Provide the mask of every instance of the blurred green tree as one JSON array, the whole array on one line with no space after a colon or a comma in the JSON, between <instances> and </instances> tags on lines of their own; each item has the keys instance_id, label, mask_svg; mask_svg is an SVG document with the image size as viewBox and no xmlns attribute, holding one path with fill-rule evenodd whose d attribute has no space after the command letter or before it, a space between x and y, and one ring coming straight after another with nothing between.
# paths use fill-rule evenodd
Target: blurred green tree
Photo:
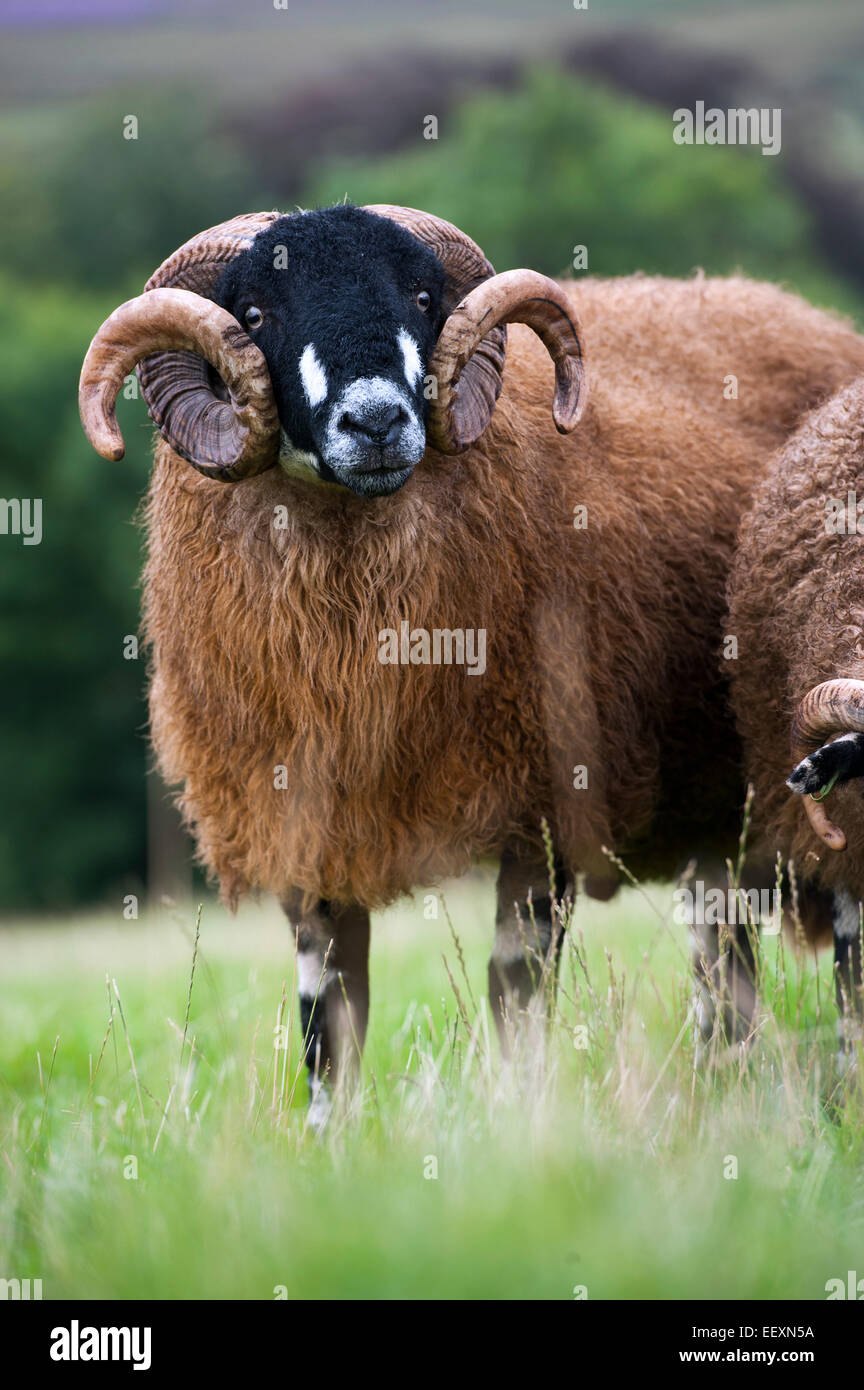
<instances>
[{"instance_id":1,"label":"blurred green tree","mask_svg":"<svg viewBox=\"0 0 864 1390\"><path fill-rule=\"evenodd\" d=\"M218 114L198 98L184 100L154 91L126 97L126 104L105 97L67 112L62 125L39 130L42 137L34 140L32 124L25 119L4 127L5 145L0 184L4 215L0 228L0 262L35 282L71 283L78 287L130 286L132 293L169 252L199 230L250 208L273 206L272 196L258 188L233 140L221 130ZM125 121L133 114L137 127Z\"/></svg>"},{"instance_id":2,"label":"blurred green tree","mask_svg":"<svg viewBox=\"0 0 864 1390\"><path fill-rule=\"evenodd\" d=\"M102 899L111 891L137 892L143 879L145 830L143 660L124 660L123 638L137 631L139 542L132 520L149 467L150 441L142 402L121 409L129 453L121 464L109 465L95 455L83 435L77 415L76 380L89 338L114 302L89 300L55 288L35 289L5 278L0 285L0 418L3 440L2 497L42 499L42 540L27 546L19 535L0 535L0 666L3 672L4 719L0 725L0 765L3 769L4 809L0 831L0 902L8 908L39 909Z\"/></svg>"},{"instance_id":3,"label":"blurred green tree","mask_svg":"<svg viewBox=\"0 0 864 1390\"><path fill-rule=\"evenodd\" d=\"M643 272L683 276L699 265L712 274L742 269L753 275L785 282L820 303L858 310L861 301L814 254L808 215L780 179L774 161L754 149L675 145L671 116L601 86L546 68L531 71L523 87L511 93L481 93L440 126L438 140L424 140L419 126L412 148L379 160L328 163L311 178L302 200L305 206L331 203L347 196L356 203L389 202L421 207L454 221L476 239L500 270L525 264L552 275L572 273L575 246L588 247L588 272L603 275Z\"/></svg>"}]
</instances>

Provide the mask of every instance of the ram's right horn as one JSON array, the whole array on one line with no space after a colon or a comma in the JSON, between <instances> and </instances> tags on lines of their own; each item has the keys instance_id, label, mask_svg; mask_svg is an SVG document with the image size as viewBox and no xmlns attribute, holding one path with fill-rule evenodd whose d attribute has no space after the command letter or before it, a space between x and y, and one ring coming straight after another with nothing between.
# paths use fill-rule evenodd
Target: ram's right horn
<instances>
[{"instance_id":1,"label":"ram's right horn","mask_svg":"<svg viewBox=\"0 0 864 1390\"><path fill-rule=\"evenodd\" d=\"M276 212L243 214L195 235L170 255L148 280L142 295L121 305L98 330L84 361L79 388L79 406L85 431L95 449L106 458L122 458L124 446L113 409L123 378L137 366L142 389L151 417L170 446L203 475L230 483L251 476L277 463L280 424L265 359L237 321L213 301L219 278L233 259L251 246L256 236L280 215ZM231 398L227 402L214 390L207 362L218 372Z\"/></svg>"},{"instance_id":2,"label":"ram's right horn","mask_svg":"<svg viewBox=\"0 0 864 1390\"><path fill-rule=\"evenodd\" d=\"M585 373L581 343L572 308L563 288L547 277L526 268L500 273L473 290L448 317L435 348L431 371L436 378L438 394L430 412L429 432L432 444L446 453L462 452L480 437L490 420L496 400L476 390L468 401L460 392L460 376L491 329L509 323L525 323L541 338L555 366L555 384L552 414L559 433L571 432L580 419L585 403Z\"/></svg>"},{"instance_id":3,"label":"ram's right horn","mask_svg":"<svg viewBox=\"0 0 864 1390\"><path fill-rule=\"evenodd\" d=\"M275 463L278 447L278 418L265 358L227 311L197 294L178 289L156 289L123 303L99 328L84 359L79 386L79 408L84 429L95 450L107 459L122 459L125 447L115 414L116 399L125 378L143 358L162 350L194 353L212 364L229 390L231 402L222 401L201 387L178 402L186 414L186 429L180 430L184 447L174 441L174 447L204 475L232 482L260 472Z\"/></svg>"}]
</instances>

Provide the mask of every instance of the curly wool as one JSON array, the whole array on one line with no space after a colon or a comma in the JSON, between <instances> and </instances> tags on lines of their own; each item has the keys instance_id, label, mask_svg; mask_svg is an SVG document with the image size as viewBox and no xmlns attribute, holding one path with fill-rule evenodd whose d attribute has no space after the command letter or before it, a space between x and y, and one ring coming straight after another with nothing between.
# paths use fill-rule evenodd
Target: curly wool
<instances>
[{"instance_id":1,"label":"curly wool","mask_svg":"<svg viewBox=\"0 0 864 1390\"><path fill-rule=\"evenodd\" d=\"M729 584L730 630L738 636L739 657L731 666L732 697L744 747L748 775L755 789L753 830L759 849L794 861L799 876L826 889L843 886L857 899L864 897L864 829L859 788L854 780L832 791L830 813L845 829L849 846L843 854L829 850L809 826L802 796L791 794L784 783L793 766L790 741L793 714L799 702L815 684L837 677L864 678L864 536L832 533L826 525L826 501L832 498L845 502L850 490L864 500L864 380L858 379L809 416L775 458L744 521Z\"/></svg>"}]
</instances>

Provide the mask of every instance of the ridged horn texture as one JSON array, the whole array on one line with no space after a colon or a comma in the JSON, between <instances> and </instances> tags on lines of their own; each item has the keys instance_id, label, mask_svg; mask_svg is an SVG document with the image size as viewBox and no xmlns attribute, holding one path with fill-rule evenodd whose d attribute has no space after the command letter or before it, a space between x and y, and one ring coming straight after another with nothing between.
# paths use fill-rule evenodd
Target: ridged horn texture
<instances>
[{"instance_id":1,"label":"ridged horn texture","mask_svg":"<svg viewBox=\"0 0 864 1390\"><path fill-rule=\"evenodd\" d=\"M173 449L207 477L233 482L268 469L277 460L279 424L265 359L235 319L213 303L212 296L225 267L281 214L266 212L239 216L193 237L170 256L149 279L142 295L120 306L97 333L85 359L79 391L82 424L97 451L110 458L122 458L123 444L113 408L124 377L135 364L151 417ZM556 378L552 417L561 433L576 425L584 400L584 372L578 330L565 292L553 281L527 269L498 275L479 247L454 224L415 209L372 204L365 210L393 220L429 246L445 268L447 318L429 367L439 391L429 410L428 440L443 453L459 453L476 441L487 427L502 387L507 323L524 322L540 336L554 361ZM229 398L214 379L208 363L218 374Z\"/></svg>"},{"instance_id":2,"label":"ridged horn texture","mask_svg":"<svg viewBox=\"0 0 864 1390\"><path fill-rule=\"evenodd\" d=\"M371 205L366 209L397 221L432 249L444 265L451 291L450 312L435 349L429 371L437 380L437 399L431 403L427 434L434 447L445 453L461 453L477 440L489 423L502 387L506 342L504 324L521 322L533 329L545 344L555 366L554 422L562 434L575 428L585 403L585 375L581 341L572 308L565 291L554 281L531 270L515 270L497 275L479 247L453 224L418 210L387 205Z\"/></svg>"},{"instance_id":3,"label":"ridged horn texture","mask_svg":"<svg viewBox=\"0 0 864 1390\"><path fill-rule=\"evenodd\" d=\"M86 435L104 458L121 459L125 450L115 413L116 399L124 380L142 356L156 349L179 349L177 353L161 351L161 358L192 356L197 363L206 358L214 367L230 392L230 402L223 402L201 385L192 391L184 380L185 393L173 405L174 432L171 444L201 472L226 481L236 481L275 463L278 421L266 360L230 314L208 299L181 289L158 289L125 302L106 320L91 343L82 368L78 403Z\"/></svg>"},{"instance_id":4,"label":"ridged horn texture","mask_svg":"<svg viewBox=\"0 0 864 1390\"><path fill-rule=\"evenodd\" d=\"M823 745L832 737L839 734L864 731L864 681L845 678L826 681L811 689L798 705L793 718L791 738L793 759L796 765ZM821 802L805 796L804 800L805 810L814 832L833 850L840 851L846 849L847 840L843 830L830 820Z\"/></svg>"},{"instance_id":5,"label":"ridged horn texture","mask_svg":"<svg viewBox=\"0 0 864 1390\"><path fill-rule=\"evenodd\" d=\"M553 281L533 271L522 269L499 274L470 293L449 317L437 342L431 370L437 378L438 398L430 414L429 432L432 443L444 452L457 453L471 446L487 427L495 401L475 390L464 390L465 373L473 364L479 345L493 326L521 322L531 327L543 341L556 367L552 417L560 434L573 430L584 408L584 368L580 341L565 291Z\"/></svg>"}]
</instances>

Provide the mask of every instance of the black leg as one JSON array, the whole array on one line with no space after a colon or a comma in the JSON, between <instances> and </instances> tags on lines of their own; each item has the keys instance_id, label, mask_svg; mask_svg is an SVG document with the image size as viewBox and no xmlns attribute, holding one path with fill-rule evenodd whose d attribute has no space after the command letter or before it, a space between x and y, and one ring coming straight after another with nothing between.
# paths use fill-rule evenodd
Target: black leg
<instances>
[{"instance_id":1,"label":"black leg","mask_svg":"<svg viewBox=\"0 0 864 1390\"><path fill-rule=\"evenodd\" d=\"M834 966L841 1065L847 1064L861 1035L861 1027L864 1016L864 977L862 973L862 938L860 904L846 890L837 890L834 895L833 925L834 929Z\"/></svg>"},{"instance_id":2,"label":"black leg","mask_svg":"<svg viewBox=\"0 0 864 1390\"><path fill-rule=\"evenodd\" d=\"M704 874L701 893L691 884L695 909L690 914L692 960L696 983L696 1018L700 1044L705 1045L716 1033L728 1044L743 1042L749 1037L755 1019L757 1000L757 957L760 914L753 901L753 888L761 896L773 890L772 869L748 877L749 900L739 896L731 898L733 913L730 921L728 879L726 871L714 866Z\"/></svg>"},{"instance_id":3,"label":"black leg","mask_svg":"<svg viewBox=\"0 0 864 1390\"><path fill-rule=\"evenodd\" d=\"M543 992L555 986L563 936L560 918L555 916L547 865L538 860L529 862L505 851L498 879L495 941L489 965L489 997L503 1052L507 1055L510 1049L510 1032L507 1025L516 1023L520 1015L531 1009L538 992L540 1006L544 1003ZM570 889L570 880L559 864L555 870L555 900L560 905Z\"/></svg>"},{"instance_id":4,"label":"black leg","mask_svg":"<svg viewBox=\"0 0 864 1390\"><path fill-rule=\"evenodd\" d=\"M282 904L296 932L298 960L298 986L301 1026L305 1042L310 1091L310 1119L318 1126L326 1121L332 1089L343 1084L355 1073L365 1041L369 1004L368 959L370 927L368 911L356 906L344 906L320 900L313 909L303 912L300 893Z\"/></svg>"},{"instance_id":5,"label":"black leg","mask_svg":"<svg viewBox=\"0 0 864 1390\"><path fill-rule=\"evenodd\" d=\"M722 1037L728 1043L744 1041L750 1035L756 1008L756 963L752 937L756 929L736 924L693 924L693 961L697 984L697 1022L702 1041L708 1042L718 1027Z\"/></svg>"}]
</instances>

